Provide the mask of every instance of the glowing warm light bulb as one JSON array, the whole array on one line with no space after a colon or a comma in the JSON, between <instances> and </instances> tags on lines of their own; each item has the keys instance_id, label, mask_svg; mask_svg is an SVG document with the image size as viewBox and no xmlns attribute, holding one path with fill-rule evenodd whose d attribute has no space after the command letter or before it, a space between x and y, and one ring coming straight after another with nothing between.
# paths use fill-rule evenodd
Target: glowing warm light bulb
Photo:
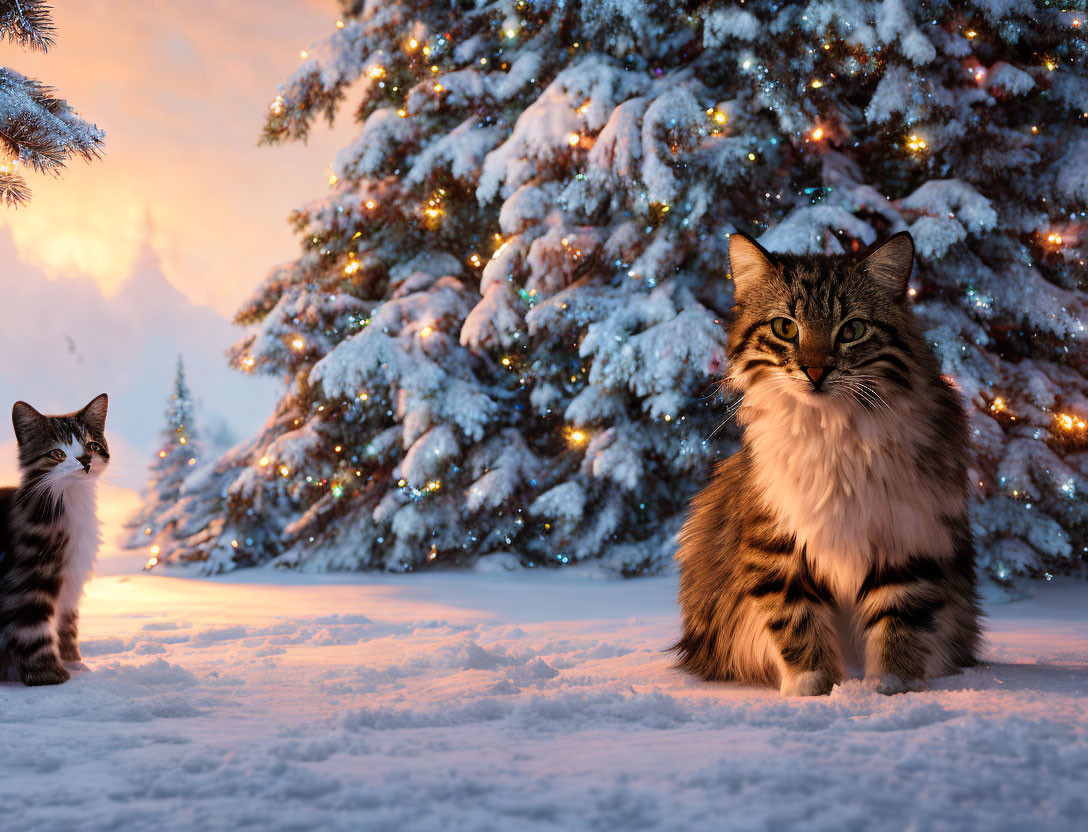
<instances>
[{"instance_id":1,"label":"glowing warm light bulb","mask_svg":"<svg viewBox=\"0 0 1088 832\"><path fill-rule=\"evenodd\" d=\"M245 356L242 360L242 364L245 369L252 369L255 365L255 359L251 356Z\"/></svg>"},{"instance_id":2,"label":"glowing warm light bulb","mask_svg":"<svg viewBox=\"0 0 1088 832\"><path fill-rule=\"evenodd\" d=\"M334 448L334 452L339 453L343 450L341 445L336 445Z\"/></svg>"},{"instance_id":3,"label":"glowing warm light bulb","mask_svg":"<svg viewBox=\"0 0 1088 832\"><path fill-rule=\"evenodd\" d=\"M368 401L369 397L368 393L364 391L358 394L357 398L361 401Z\"/></svg>"},{"instance_id":4,"label":"glowing warm light bulb","mask_svg":"<svg viewBox=\"0 0 1088 832\"><path fill-rule=\"evenodd\" d=\"M756 157L756 155L755 154L750 152L747 156L750 162L751 161L755 161Z\"/></svg>"},{"instance_id":5,"label":"glowing warm light bulb","mask_svg":"<svg viewBox=\"0 0 1088 832\"><path fill-rule=\"evenodd\" d=\"M309 56L308 52L306 50L302 50L299 54L300 54L300 58L304 60L308 58Z\"/></svg>"},{"instance_id":6,"label":"glowing warm light bulb","mask_svg":"<svg viewBox=\"0 0 1088 832\"><path fill-rule=\"evenodd\" d=\"M342 20L337 20L335 24L337 29L343 29L345 26L345 22Z\"/></svg>"},{"instance_id":7,"label":"glowing warm light bulb","mask_svg":"<svg viewBox=\"0 0 1088 832\"><path fill-rule=\"evenodd\" d=\"M1007 408L1007 403L1002 397L998 396L993 399L990 405L991 412L996 413L1004 412Z\"/></svg>"},{"instance_id":8,"label":"glowing warm light bulb","mask_svg":"<svg viewBox=\"0 0 1088 832\"><path fill-rule=\"evenodd\" d=\"M286 465L282 465L279 469L280 475L284 478L288 477L290 473L290 468Z\"/></svg>"},{"instance_id":9,"label":"glowing warm light bulb","mask_svg":"<svg viewBox=\"0 0 1088 832\"><path fill-rule=\"evenodd\" d=\"M270 463L270 458L267 456L262 456L259 461L259 465L262 467L267 467Z\"/></svg>"},{"instance_id":10,"label":"glowing warm light bulb","mask_svg":"<svg viewBox=\"0 0 1088 832\"><path fill-rule=\"evenodd\" d=\"M404 109L398 109L397 111L397 115L402 118L408 117L407 116L407 111Z\"/></svg>"},{"instance_id":11,"label":"glowing warm light bulb","mask_svg":"<svg viewBox=\"0 0 1088 832\"><path fill-rule=\"evenodd\" d=\"M369 199L364 202L364 207L369 211L373 211L377 206L376 200Z\"/></svg>"},{"instance_id":12,"label":"glowing warm light bulb","mask_svg":"<svg viewBox=\"0 0 1088 832\"><path fill-rule=\"evenodd\" d=\"M472 253L469 258L469 261L472 266L476 268L479 268L482 262L481 258L478 254Z\"/></svg>"},{"instance_id":13,"label":"glowing warm light bulb","mask_svg":"<svg viewBox=\"0 0 1088 832\"><path fill-rule=\"evenodd\" d=\"M369 77L373 79L381 79L386 75L386 71L383 67L376 65L369 68L368 73Z\"/></svg>"},{"instance_id":14,"label":"glowing warm light bulb","mask_svg":"<svg viewBox=\"0 0 1088 832\"><path fill-rule=\"evenodd\" d=\"M232 538L231 543L232 548L237 549L239 546L239 542L237 539L233 539Z\"/></svg>"},{"instance_id":15,"label":"glowing warm light bulb","mask_svg":"<svg viewBox=\"0 0 1088 832\"><path fill-rule=\"evenodd\" d=\"M295 351L301 351L305 347L305 343L304 339L300 336L296 336L291 342L291 346Z\"/></svg>"},{"instance_id":16,"label":"glowing warm light bulb","mask_svg":"<svg viewBox=\"0 0 1088 832\"><path fill-rule=\"evenodd\" d=\"M179 437L179 443L183 445L186 444L187 441L186 437L182 436L183 437Z\"/></svg>"},{"instance_id":17,"label":"glowing warm light bulb","mask_svg":"<svg viewBox=\"0 0 1088 832\"><path fill-rule=\"evenodd\" d=\"M440 83L436 83L433 88L435 93L440 93L444 91L444 86Z\"/></svg>"},{"instance_id":18,"label":"glowing warm light bulb","mask_svg":"<svg viewBox=\"0 0 1088 832\"><path fill-rule=\"evenodd\" d=\"M819 141L823 139L825 134L822 127L816 127L811 131L810 136L814 141Z\"/></svg>"},{"instance_id":19,"label":"glowing warm light bulb","mask_svg":"<svg viewBox=\"0 0 1088 832\"><path fill-rule=\"evenodd\" d=\"M1047 242L1054 246L1058 246L1062 245L1063 241L1063 237L1059 233L1053 232L1046 237Z\"/></svg>"},{"instance_id":20,"label":"glowing warm light bulb","mask_svg":"<svg viewBox=\"0 0 1088 832\"><path fill-rule=\"evenodd\" d=\"M510 366L512 362L510 356L504 356L501 360L502 365L508 367Z\"/></svg>"},{"instance_id":21,"label":"glowing warm light bulb","mask_svg":"<svg viewBox=\"0 0 1088 832\"><path fill-rule=\"evenodd\" d=\"M362 264L358 261L352 261L345 265L344 274L349 276L353 274L358 271Z\"/></svg>"},{"instance_id":22,"label":"glowing warm light bulb","mask_svg":"<svg viewBox=\"0 0 1088 832\"><path fill-rule=\"evenodd\" d=\"M727 123L727 114L719 110L713 114L713 120L719 125Z\"/></svg>"},{"instance_id":23,"label":"glowing warm light bulb","mask_svg":"<svg viewBox=\"0 0 1088 832\"><path fill-rule=\"evenodd\" d=\"M810 88L817 89L822 88L823 84L819 79L813 79L810 84Z\"/></svg>"},{"instance_id":24,"label":"glowing warm light bulb","mask_svg":"<svg viewBox=\"0 0 1088 832\"><path fill-rule=\"evenodd\" d=\"M505 32L505 34L508 39L514 39L517 35L517 31L509 27Z\"/></svg>"},{"instance_id":25,"label":"glowing warm light bulb","mask_svg":"<svg viewBox=\"0 0 1088 832\"><path fill-rule=\"evenodd\" d=\"M972 39L977 36L977 32L974 30L967 30L964 34L968 39Z\"/></svg>"},{"instance_id":26,"label":"glowing warm light bulb","mask_svg":"<svg viewBox=\"0 0 1088 832\"><path fill-rule=\"evenodd\" d=\"M1088 422L1075 414L1063 413L1055 415L1055 420L1061 428L1067 431L1083 431L1088 428Z\"/></svg>"},{"instance_id":27,"label":"glowing warm light bulb","mask_svg":"<svg viewBox=\"0 0 1088 832\"><path fill-rule=\"evenodd\" d=\"M580 445L586 441L587 436L584 431L574 428L569 428L566 435L569 442L574 445Z\"/></svg>"},{"instance_id":28,"label":"glowing warm light bulb","mask_svg":"<svg viewBox=\"0 0 1088 832\"><path fill-rule=\"evenodd\" d=\"M434 332L434 328L428 325L423 327L419 331L419 333L422 338L426 338Z\"/></svg>"},{"instance_id":29,"label":"glowing warm light bulb","mask_svg":"<svg viewBox=\"0 0 1088 832\"><path fill-rule=\"evenodd\" d=\"M195 465L197 461L195 457L191 457L187 462L187 465L191 467Z\"/></svg>"},{"instance_id":30,"label":"glowing warm light bulb","mask_svg":"<svg viewBox=\"0 0 1088 832\"><path fill-rule=\"evenodd\" d=\"M150 547L150 555L155 556L160 555L161 549L160 545L155 544Z\"/></svg>"},{"instance_id":31,"label":"glowing warm light bulb","mask_svg":"<svg viewBox=\"0 0 1088 832\"><path fill-rule=\"evenodd\" d=\"M278 115L282 113L285 107L284 99L282 95L277 95L269 105L269 109L273 114Z\"/></svg>"},{"instance_id":32,"label":"glowing warm light bulb","mask_svg":"<svg viewBox=\"0 0 1088 832\"><path fill-rule=\"evenodd\" d=\"M986 71L983 67L979 67L974 71L973 75L976 82L981 84L986 76Z\"/></svg>"},{"instance_id":33,"label":"glowing warm light bulb","mask_svg":"<svg viewBox=\"0 0 1088 832\"><path fill-rule=\"evenodd\" d=\"M920 152L926 149L928 145L926 141L921 137L917 135L911 135L907 141L907 148L912 152Z\"/></svg>"},{"instance_id":34,"label":"glowing warm light bulb","mask_svg":"<svg viewBox=\"0 0 1088 832\"><path fill-rule=\"evenodd\" d=\"M409 51L414 51L419 47L419 43L417 39L413 37L407 42L407 46Z\"/></svg>"}]
</instances>

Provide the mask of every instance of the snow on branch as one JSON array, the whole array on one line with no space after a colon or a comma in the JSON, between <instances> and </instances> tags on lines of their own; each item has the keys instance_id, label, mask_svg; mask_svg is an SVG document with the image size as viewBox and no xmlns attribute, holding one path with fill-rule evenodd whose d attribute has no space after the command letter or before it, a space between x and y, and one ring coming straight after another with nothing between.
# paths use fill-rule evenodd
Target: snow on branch
<instances>
[{"instance_id":1,"label":"snow on branch","mask_svg":"<svg viewBox=\"0 0 1088 832\"><path fill-rule=\"evenodd\" d=\"M0 0L0 37L17 44L22 47L46 52L55 45L53 34L55 30L52 20L52 8L47 4L38 0Z\"/></svg>"}]
</instances>

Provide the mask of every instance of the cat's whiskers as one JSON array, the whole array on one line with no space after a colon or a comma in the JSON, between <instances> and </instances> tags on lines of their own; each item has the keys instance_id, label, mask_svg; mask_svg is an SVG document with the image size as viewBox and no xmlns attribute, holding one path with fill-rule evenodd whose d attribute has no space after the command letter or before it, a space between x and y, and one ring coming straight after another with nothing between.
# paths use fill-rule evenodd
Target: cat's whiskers
<instances>
[{"instance_id":1,"label":"cat's whiskers","mask_svg":"<svg viewBox=\"0 0 1088 832\"><path fill-rule=\"evenodd\" d=\"M734 402L727 406L727 411L725 419L703 440L705 442L711 439L735 417L743 403L743 397L741 394Z\"/></svg>"},{"instance_id":2,"label":"cat's whiskers","mask_svg":"<svg viewBox=\"0 0 1088 832\"><path fill-rule=\"evenodd\" d=\"M879 378L870 374L863 374L851 377L869 397L889 412L891 412L891 407L880 394L876 387L875 383Z\"/></svg>"},{"instance_id":3,"label":"cat's whiskers","mask_svg":"<svg viewBox=\"0 0 1088 832\"><path fill-rule=\"evenodd\" d=\"M853 397L857 401L861 404L870 406L870 408L882 408L890 413L890 408L871 387L861 382L855 381L844 381L843 386Z\"/></svg>"}]
</instances>

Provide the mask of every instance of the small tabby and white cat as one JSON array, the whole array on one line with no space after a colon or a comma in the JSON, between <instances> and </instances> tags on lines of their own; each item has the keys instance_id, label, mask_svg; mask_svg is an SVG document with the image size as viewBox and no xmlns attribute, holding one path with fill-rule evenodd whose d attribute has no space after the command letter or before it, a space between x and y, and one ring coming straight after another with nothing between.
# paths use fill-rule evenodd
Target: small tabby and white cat
<instances>
[{"instance_id":1,"label":"small tabby and white cat","mask_svg":"<svg viewBox=\"0 0 1088 832\"><path fill-rule=\"evenodd\" d=\"M675 647L682 667L707 680L730 680L775 685L786 695L826 695L837 682L859 672L885 694L924 687L926 680L975 664L980 636L973 542L968 519L968 446L966 417L958 395L946 382L905 298L914 258L911 237L902 232L863 257L771 255L742 233L731 236L729 255L736 296L735 315L728 334L729 383L743 395L736 417L743 428L742 450L720 464L709 486L696 496L681 535L680 562L683 635Z\"/></svg>"},{"instance_id":2,"label":"small tabby and white cat","mask_svg":"<svg viewBox=\"0 0 1088 832\"><path fill-rule=\"evenodd\" d=\"M60 416L44 416L22 401L13 407L13 421L18 444L21 486L0 489L0 677L13 669L26 685L61 684L71 677L62 662L78 662L81 658L77 642L78 606L85 584L93 569L100 540L96 504L96 483L110 461L104 430L108 400L102 393L77 413Z\"/></svg>"}]
</instances>

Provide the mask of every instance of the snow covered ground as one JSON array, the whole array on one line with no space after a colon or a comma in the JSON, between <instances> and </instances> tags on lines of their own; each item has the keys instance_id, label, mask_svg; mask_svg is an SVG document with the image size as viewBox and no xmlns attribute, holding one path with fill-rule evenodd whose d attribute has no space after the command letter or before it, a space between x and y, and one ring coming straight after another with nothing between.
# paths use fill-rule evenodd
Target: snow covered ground
<instances>
[{"instance_id":1,"label":"snow covered ground","mask_svg":"<svg viewBox=\"0 0 1088 832\"><path fill-rule=\"evenodd\" d=\"M932 692L884 698L849 682L828 698L786 701L770 690L698 683L674 671L662 650L677 633L673 580L662 578L618 583L571 573L307 577L266 570L212 580L142 574L101 576L91 585L84 609L84 651L89 669L57 689L0 684L0 827L9 830L641 830L668 829L1083 830L1088 808L1085 695L1088 691L1088 585L1070 582L1040 585L1033 600L990 606L988 664L962 676L937 681ZM111 559L102 571L123 571L129 563Z\"/></svg>"}]
</instances>

